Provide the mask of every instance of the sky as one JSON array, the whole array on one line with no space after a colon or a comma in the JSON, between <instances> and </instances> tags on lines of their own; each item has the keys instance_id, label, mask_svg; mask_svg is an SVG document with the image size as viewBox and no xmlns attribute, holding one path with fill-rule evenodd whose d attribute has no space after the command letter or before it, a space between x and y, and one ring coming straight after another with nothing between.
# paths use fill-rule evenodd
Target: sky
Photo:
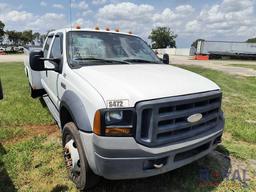
<instances>
[{"instance_id":1,"label":"sky","mask_svg":"<svg viewBox=\"0 0 256 192\"><path fill-rule=\"evenodd\" d=\"M256 0L146 0L132 0L130 1L124 0L47 0L0 0L0 20L4 22L7 30L15 30L20 31L30 29L37 32L44 33L51 29L57 29L71 26L79 23L83 28L94 28L98 26L103 29L107 27L113 29L120 28L120 31L125 32L131 31L135 34L141 36L144 40L148 41L148 36L153 28L160 26L170 27L178 36L176 40L177 42L177 47L182 48L190 47L191 43L199 38L210 40L233 41L245 41L249 38L256 37Z\"/></svg>"}]
</instances>

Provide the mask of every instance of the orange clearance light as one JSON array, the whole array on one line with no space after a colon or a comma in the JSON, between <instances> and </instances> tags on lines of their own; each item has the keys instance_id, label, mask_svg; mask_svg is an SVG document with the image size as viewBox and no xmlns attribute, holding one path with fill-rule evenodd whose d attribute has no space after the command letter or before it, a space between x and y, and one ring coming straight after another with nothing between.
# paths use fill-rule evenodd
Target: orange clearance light
<instances>
[{"instance_id":1,"label":"orange clearance light","mask_svg":"<svg viewBox=\"0 0 256 192\"><path fill-rule=\"evenodd\" d=\"M97 26L96 25L95 30L99 30L101 29Z\"/></svg>"},{"instance_id":2,"label":"orange clearance light","mask_svg":"<svg viewBox=\"0 0 256 192\"><path fill-rule=\"evenodd\" d=\"M108 27L107 26L105 30L107 31L110 31L110 28Z\"/></svg>"},{"instance_id":3,"label":"orange clearance light","mask_svg":"<svg viewBox=\"0 0 256 192\"><path fill-rule=\"evenodd\" d=\"M78 23L76 26L75 24L75 29L81 29L81 27Z\"/></svg>"},{"instance_id":4,"label":"orange clearance light","mask_svg":"<svg viewBox=\"0 0 256 192\"><path fill-rule=\"evenodd\" d=\"M115 28L115 32L119 32L121 31L117 28L116 30Z\"/></svg>"},{"instance_id":5,"label":"orange clearance light","mask_svg":"<svg viewBox=\"0 0 256 192\"><path fill-rule=\"evenodd\" d=\"M131 35L133 33L130 31L127 33Z\"/></svg>"}]
</instances>

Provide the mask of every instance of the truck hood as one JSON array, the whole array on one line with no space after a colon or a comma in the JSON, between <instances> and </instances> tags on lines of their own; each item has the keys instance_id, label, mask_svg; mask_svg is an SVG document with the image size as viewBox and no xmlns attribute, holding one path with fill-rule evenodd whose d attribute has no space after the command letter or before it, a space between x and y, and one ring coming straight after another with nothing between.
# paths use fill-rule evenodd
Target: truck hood
<instances>
[{"instance_id":1,"label":"truck hood","mask_svg":"<svg viewBox=\"0 0 256 192\"><path fill-rule=\"evenodd\" d=\"M79 68L74 70L79 76L90 83L99 93L103 98L107 106L107 102L111 100L126 100L126 107L132 107L139 101L161 98L191 94L216 90L220 89L215 83L195 73L169 65L159 64L135 64L131 65L111 65L90 66Z\"/></svg>"}]
</instances>

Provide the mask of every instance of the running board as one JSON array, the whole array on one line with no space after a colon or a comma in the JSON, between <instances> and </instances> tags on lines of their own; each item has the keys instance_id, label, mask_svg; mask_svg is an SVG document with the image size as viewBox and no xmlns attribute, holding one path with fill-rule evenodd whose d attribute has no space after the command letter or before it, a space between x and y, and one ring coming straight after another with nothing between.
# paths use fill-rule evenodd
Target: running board
<instances>
[{"instance_id":1,"label":"running board","mask_svg":"<svg viewBox=\"0 0 256 192\"><path fill-rule=\"evenodd\" d=\"M47 95L45 95L42 97L46 104L50 112L57 123L60 128L61 126L60 120L59 116L59 113L55 106Z\"/></svg>"}]
</instances>

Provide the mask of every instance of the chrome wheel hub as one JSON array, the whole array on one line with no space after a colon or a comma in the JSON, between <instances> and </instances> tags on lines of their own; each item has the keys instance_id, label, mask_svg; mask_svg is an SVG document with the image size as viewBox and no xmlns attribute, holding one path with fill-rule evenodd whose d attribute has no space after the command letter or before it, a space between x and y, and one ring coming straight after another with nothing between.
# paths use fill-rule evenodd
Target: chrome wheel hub
<instances>
[{"instance_id":1,"label":"chrome wheel hub","mask_svg":"<svg viewBox=\"0 0 256 192\"><path fill-rule=\"evenodd\" d=\"M80 159L77 147L75 142L72 138L68 143L67 142L64 148L64 156L66 164L67 167L70 172L72 177L76 177L80 175Z\"/></svg>"}]
</instances>

